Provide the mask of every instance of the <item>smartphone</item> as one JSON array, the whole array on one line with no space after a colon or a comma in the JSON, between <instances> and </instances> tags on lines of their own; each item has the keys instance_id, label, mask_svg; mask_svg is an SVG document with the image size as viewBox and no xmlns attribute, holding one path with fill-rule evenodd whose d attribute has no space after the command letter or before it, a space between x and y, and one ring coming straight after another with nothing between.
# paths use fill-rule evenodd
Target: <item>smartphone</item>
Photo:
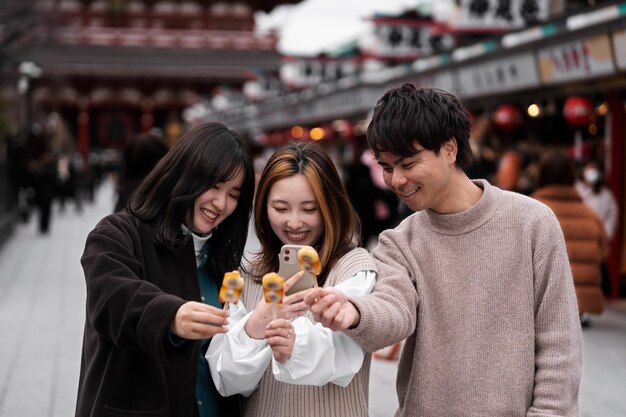
<instances>
[{"instance_id":1,"label":"smartphone","mask_svg":"<svg viewBox=\"0 0 626 417\"><path fill-rule=\"evenodd\" d=\"M298 250L303 246L299 245L283 245L279 255L279 269L278 274L287 280L295 274L301 271L300 265L297 259ZM290 295L314 287L314 277L309 272L305 272L303 277L290 288L286 293L286 295Z\"/></svg>"}]
</instances>

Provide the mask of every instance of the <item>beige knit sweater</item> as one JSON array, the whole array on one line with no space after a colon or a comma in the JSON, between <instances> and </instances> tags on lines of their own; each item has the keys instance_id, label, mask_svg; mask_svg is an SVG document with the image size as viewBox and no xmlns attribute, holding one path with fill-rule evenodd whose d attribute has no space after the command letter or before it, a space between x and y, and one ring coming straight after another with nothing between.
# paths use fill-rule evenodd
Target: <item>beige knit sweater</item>
<instances>
[{"instance_id":1,"label":"beige knit sweater","mask_svg":"<svg viewBox=\"0 0 626 417\"><path fill-rule=\"evenodd\" d=\"M260 382L259 388L248 398L243 397L243 416L248 417L361 417L368 416L368 390L371 355L366 353L362 368L345 388L331 383L320 387L314 386L293 385L276 381L273 376L271 366L266 371ZM378 271L371 255L364 249L358 247L342 257L331 271L325 282L324 287L334 286L345 280L354 276L360 271ZM242 296L242 300L247 310L251 312L263 297L262 285L248 278Z\"/></svg>"},{"instance_id":2,"label":"beige knit sweater","mask_svg":"<svg viewBox=\"0 0 626 417\"><path fill-rule=\"evenodd\" d=\"M521 195L500 190L484 181L476 181L485 191L476 205L462 213L443 215L427 210L415 213L394 229L382 233L373 254L379 266L378 280L372 295L352 299L361 313L361 321L355 329L346 332L370 352L408 337L398 368L397 384L399 407L396 416L444 417L529 416L578 416L577 400L581 367L581 335L574 289L561 229L551 210L541 203Z\"/></svg>"}]
</instances>

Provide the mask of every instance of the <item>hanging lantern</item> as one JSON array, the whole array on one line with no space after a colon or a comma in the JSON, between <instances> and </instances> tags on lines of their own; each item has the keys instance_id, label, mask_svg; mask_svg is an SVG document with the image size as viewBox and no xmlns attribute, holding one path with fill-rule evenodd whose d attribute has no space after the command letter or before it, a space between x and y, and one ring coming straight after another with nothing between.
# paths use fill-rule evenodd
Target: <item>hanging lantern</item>
<instances>
[{"instance_id":1,"label":"hanging lantern","mask_svg":"<svg viewBox=\"0 0 626 417\"><path fill-rule=\"evenodd\" d=\"M593 111L593 107L591 102L588 98L581 96L571 96L565 101L563 110L564 116L569 124L573 127L579 128L587 126Z\"/></svg>"},{"instance_id":2,"label":"hanging lantern","mask_svg":"<svg viewBox=\"0 0 626 417\"><path fill-rule=\"evenodd\" d=\"M521 127L522 123L522 115L520 110L516 107L508 104L504 104L497 107L493 114L493 121L498 128L505 131L513 131Z\"/></svg>"}]
</instances>

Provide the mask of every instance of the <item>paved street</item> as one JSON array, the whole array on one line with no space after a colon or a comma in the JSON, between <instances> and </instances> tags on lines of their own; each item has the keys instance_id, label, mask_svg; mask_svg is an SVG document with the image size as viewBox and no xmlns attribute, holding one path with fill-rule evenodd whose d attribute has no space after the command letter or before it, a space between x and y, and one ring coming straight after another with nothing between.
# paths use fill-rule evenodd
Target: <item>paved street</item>
<instances>
[{"instance_id":1,"label":"paved street","mask_svg":"<svg viewBox=\"0 0 626 417\"><path fill-rule=\"evenodd\" d=\"M83 278L79 260L87 234L99 219L110 212L113 206L112 185L106 184L98 192L95 204L86 204L82 214L77 213L70 202L63 213L55 206L52 218L50 235L41 236L37 232L33 216L30 222L19 226L10 240L0 250L0 332L2 339L0 346L0 417L67 417L73 415L80 358L85 295ZM602 316L593 319L592 327L584 330L584 366L580 400L581 417L626 417L626 313L610 307ZM374 360L370 390L371 417L392 417L397 403L395 396L395 362Z\"/></svg>"}]
</instances>

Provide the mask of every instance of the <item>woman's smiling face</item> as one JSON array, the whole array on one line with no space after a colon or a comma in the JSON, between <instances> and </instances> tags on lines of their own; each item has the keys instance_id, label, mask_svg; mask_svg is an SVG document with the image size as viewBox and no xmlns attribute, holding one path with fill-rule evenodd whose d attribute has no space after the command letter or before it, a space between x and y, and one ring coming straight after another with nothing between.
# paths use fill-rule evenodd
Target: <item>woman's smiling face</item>
<instances>
[{"instance_id":1,"label":"woman's smiling face","mask_svg":"<svg viewBox=\"0 0 626 417\"><path fill-rule=\"evenodd\" d=\"M236 209L244 177L244 173L242 169L235 176L226 182L220 183L209 189L196 198L194 205L193 230L196 234L203 235L208 234L230 215Z\"/></svg>"},{"instance_id":2,"label":"woman's smiling face","mask_svg":"<svg viewBox=\"0 0 626 417\"><path fill-rule=\"evenodd\" d=\"M314 246L320 239L324 231L323 219L314 192L303 174L297 174L277 181L271 187L267 201L267 213L273 231L283 244L290 244Z\"/></svg>"}]
</instances>

